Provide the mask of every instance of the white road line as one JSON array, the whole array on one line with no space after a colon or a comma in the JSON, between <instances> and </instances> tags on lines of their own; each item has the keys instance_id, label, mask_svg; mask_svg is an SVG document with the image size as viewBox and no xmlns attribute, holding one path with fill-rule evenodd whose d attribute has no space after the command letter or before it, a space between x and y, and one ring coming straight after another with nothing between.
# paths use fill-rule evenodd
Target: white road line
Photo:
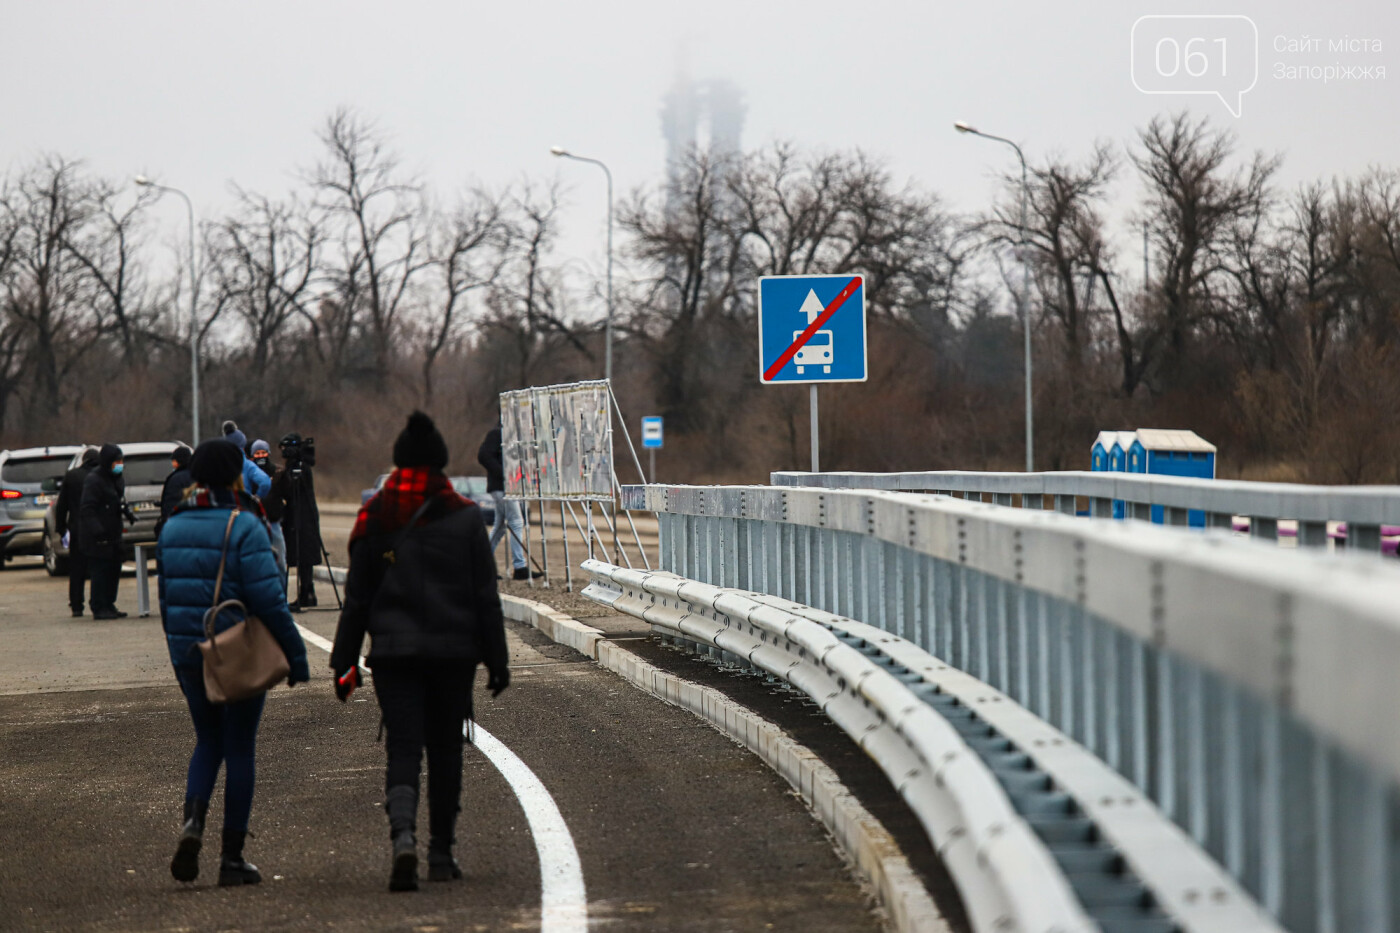
<instances>
[{"instance_id":1,"label":"white road line","mask_svg":"<svg viewBox=\"0 0 1400 933\"><path fill-rule=\"evenodd\" d=\"M524 762L499 740L477 723L472 732L474 743L487 757L510 785L523 809L533 837L539 860L541 880L541 933L587 933L587 899L580 859L573 838L554 800L542 782ZM334 649L330 641L298 624L304 640L329 653Z\"/></svg>"}]
</instances>

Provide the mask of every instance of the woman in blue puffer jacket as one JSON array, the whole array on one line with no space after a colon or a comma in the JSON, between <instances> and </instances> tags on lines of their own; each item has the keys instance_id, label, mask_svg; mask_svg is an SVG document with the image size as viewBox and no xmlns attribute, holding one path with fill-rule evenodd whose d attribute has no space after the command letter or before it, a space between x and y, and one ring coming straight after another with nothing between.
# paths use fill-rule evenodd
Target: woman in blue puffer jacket
<instances>
[{"instance_id":1,"label":"woman in blue puffer jacket","mask_svg":"<svg viewBox=\"0 0 1400 933\"><path fill-rule=\"evenodd\" d=\"M203 678L203 660L197 644L204 640L203 618L214 601L215 585L231 510L239 511L230 531L220 600L238 599L275 637L290 662L289 686L309 679L305 646L291 618L260 505L242 490L243 452L225 439L203 442L191 458L190 469L195 484L162 529L157 550L160 607L172 665L191 712L197 743L189 764L182 834L170 870L179 881L193 881L198 875L198 860L207 809L221 763L226 769L220 885L256 884L262 879L256 867L243 859L255 777L255 743L265 696L215 706L206 696ZM220 631L239 620L224 613L216 625Z\"/></svg>"}]
</instances>

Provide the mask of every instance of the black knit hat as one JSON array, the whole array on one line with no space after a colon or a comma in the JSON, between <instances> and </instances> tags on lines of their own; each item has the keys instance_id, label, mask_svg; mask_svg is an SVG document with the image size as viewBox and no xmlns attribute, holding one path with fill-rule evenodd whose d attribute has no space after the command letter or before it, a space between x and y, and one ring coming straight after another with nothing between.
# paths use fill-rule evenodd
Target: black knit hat
<instances>
[{"instance_id":1,"label":"black knit hat","mask_svg":"<svg viewBox=\"0 0 1400 933\"><path fill-rule=\"evenodd\" d=\"M393 462L396 467L429 467L441 470L448 464L449 456L445 441L429 416L418 410L410 415L406 426L396 440L393 450Z\"/></svg>"},{"instance_id":2,"label":"black knit hat","mask_svg":"<svg viewBox=\"0 0 1400 933\"><path fill-rule=\"evenodd\" d=\"M172 461L181 469L188 468L190 465L192 454L191 450L187 445L179 444L172 453Z\"/></svg>"},{"instance_id":3,"label":"black knit hat","mask_svg":"<svg viewBox=\"0 0 1400 933\"><path fill-rule=\"evenodd\" d=\"M235 444L225 439L216 439L202 442L192 455L190 466L192 478L199 484L214 488L228 488L243 474L243 452Z\"/></svg>"}]
</instances>

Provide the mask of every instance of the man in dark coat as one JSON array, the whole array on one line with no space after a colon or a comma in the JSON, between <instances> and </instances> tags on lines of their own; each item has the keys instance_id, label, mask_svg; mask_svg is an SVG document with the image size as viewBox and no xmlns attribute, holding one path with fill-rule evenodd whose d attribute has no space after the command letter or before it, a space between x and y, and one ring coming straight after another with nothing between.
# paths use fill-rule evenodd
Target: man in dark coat
<instances>
[{"instance_id":1,"label":"man in dark coat","mask_svg":"<svg viewBox=\"0 0 1400 933\"><path fill-rule=\"evenodd\" d=\"M97 467L99 460L99 450L92 446L84 451L79 465L68 471L65 475L55 507L55 528L59 536L68 535L68 557L69 599L73 618L84 616L84 589L88 576L87 560L81 542L81 528L80 511L84 480Z\"/></svg>"},{"instance_id":2,"label":"man in dark coat","mask_svg":"<svg viewBox=\"0 0 1400 933\"><path fill-rule=\"evenodd\" d=\"M190 469L192 453L190 448L181 443L172 454L172 471L165 479L161 496L161 515L155 527L157 539L163 527L183 499L185 491L194 484Z\"/></svg>"},{"instance_id":3,"label":"man in dark coat","mask_svg":"<svg viewBox=\"0 0 1400 933\"><path fill-rule=\"evenodd\" d=\"M136 519L124 501L123 452L117 445L107 444L100 449L97 467L84 480L80 511L81 543L86 555L92 583L90 601L94 619L104 620L122 618L127 614L116 609L115 603L123 553L122 536L122 522L124 517L134 525Z\"/></svg>"},{"instance_id":4,"label":"man in dark coat","mask_svg":"<svg viewBox=\"0 0 1400 933\"><path fill-rule=\"evenodd\" d=\"M494 525L489 541L492 555L509 528L511 553L514 579L521 580L542 576L541 571L529 571L522 543L525 530L518 503L505 498L502 429L500 422L486 434L478 452L478 461L487 472L487 490L494 502Z\"/></svg>"},{"instance_id":5,"label":"man in dark coat","mask_svg":"<svg viewBox=\"0 0 1400 933\"><path fill-rule=\"evenodd\" d=\"M313 576L315 566L321 563L322 543L319 530L319 513L316 502L312 466L305 454L301 436L293 431L283 437L279 445L286 464L273 478L271 491L263 500L272 500L268 506L271 511L281 510L288 566L297 568L298 586L297 599L288 606L294 613L317 605Z\"/></svg>"}]
</instances>

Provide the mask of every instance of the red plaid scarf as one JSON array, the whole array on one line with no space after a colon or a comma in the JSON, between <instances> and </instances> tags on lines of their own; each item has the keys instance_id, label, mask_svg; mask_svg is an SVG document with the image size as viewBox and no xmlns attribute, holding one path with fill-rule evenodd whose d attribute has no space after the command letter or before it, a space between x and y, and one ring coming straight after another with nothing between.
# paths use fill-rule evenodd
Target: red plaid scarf
<instances>
[{"instance_id":1,"label":"red plaid scarf","mask_svg":"<svg viewBox=\"0 0 1400 933\"><path fill-rule=\"evenodd\" d=\"M447 477L439 471L415 467L395 469L379 492L364 504L359 512L349 540L351 544L369 535L392 533L406 525L426 499L432 497L438 500L438 508L442 514L451 514L474 503L456 493Z\"/></svg>"}]
</instances>

